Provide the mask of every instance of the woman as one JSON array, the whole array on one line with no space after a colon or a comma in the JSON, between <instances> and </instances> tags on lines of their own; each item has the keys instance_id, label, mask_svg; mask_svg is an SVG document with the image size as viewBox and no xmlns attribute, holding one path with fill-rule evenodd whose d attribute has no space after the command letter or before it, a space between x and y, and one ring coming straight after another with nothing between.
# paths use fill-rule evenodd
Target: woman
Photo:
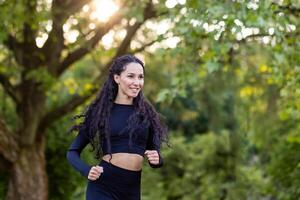
<instances>
[{"instance_id":1,"label":"woman","mask_svg":"<svg viewBox=\"0 0 300 200\"><path fill-rule=\"evenodd\" d=\"M153 107L144 97L142 92L145 71L143 62L136 57L130 55L126 55L115 59L110 68L108 77L95 101L90 105L84 115L78 117L84 117L83 122L76 126L72 126L72 130L77 129L79 133L69 148L67 154L67 158L70 164L84 176L88 179L88 183L86 193L86 200L108 200L112 199L133 200L140 200L140 194L142 163L145 156L150 166L157 169L163 165L163 159L160 154L160 147L162 143L167 141L167 130L161 121L158 114ZM96 166L89 166L80 159L80 152L90 143L96 152L96 158L102 157L101 162Z\"/></svg>"}]
</instances>

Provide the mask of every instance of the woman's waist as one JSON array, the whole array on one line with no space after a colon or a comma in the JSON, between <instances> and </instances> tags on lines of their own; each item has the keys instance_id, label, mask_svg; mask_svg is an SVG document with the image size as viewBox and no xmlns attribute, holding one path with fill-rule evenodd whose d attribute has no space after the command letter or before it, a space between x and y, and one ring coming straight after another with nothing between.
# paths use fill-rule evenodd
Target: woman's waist
<instances>
[{"instance_id":1,"label":"woman's waist","mask_svg":"<svg viewBox=\"0 0 300 200\"><path fill-rule=\"evenodd\" d=\"M117 166L128 170L139 171L142 169L143 157L141 155L133 153L124 153L120 152L122 153L112 153L112 158L109 153L105 155L101 158L104 160L111 163L112 164Z\"/></svg>"},{"instance_id":2,"label":"woman's waist","mask_svg":"<svg viewBox=\"0 0 300 200\"><path fill-rule=\"evenodd\" d=\"M145 152L146 148L145 146L141 146L136 144L126 145L128 144L112 144L111 147L110 151L108 147L109 146L104 145L102 148L102 151L105 156L105 154L116 153L127 153L131 155L133 154L137 154L143 157Z\"/></svg>"}]
</instances>

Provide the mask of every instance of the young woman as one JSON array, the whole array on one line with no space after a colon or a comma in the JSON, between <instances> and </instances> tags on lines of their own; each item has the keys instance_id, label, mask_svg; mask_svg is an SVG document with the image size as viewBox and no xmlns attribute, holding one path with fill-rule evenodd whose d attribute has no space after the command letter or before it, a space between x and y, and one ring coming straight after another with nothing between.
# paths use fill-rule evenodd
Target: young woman
<instances>
[{"instance_id":1,"label":"young woman","mask_svg":"<svg viewBox=\"0 0 300 200\"><path fill-rule=\"evenodd\" d=\"M150 166L157 169L163 165L163 159L160 154L160 149L162 142L167 142L167 129L160 120L159 115L151 104L144 97L142 91L144 80L145 71L143 62L134 56L129 55L125 55L115 59L111 66L106 82L95 100L88 108L84 114L77 117L85 117L81 124L73 126L72 130L77 129L79 133L69 148L67 154L67 158L70 164L84 176L88 179L88 183L86 193L86 200L140 200L140 194L142 163L145 156ZM89 166L80 159L80 152L90 143L96 152L96 158L102 158L101 162L96 166Z\"/></svg>"}]
</instances>

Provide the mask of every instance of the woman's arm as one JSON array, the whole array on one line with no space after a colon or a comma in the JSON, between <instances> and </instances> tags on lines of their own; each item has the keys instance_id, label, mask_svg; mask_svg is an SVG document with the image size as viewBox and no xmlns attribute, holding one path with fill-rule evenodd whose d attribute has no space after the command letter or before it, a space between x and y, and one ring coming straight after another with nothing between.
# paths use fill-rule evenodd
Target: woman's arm
<instances>
[{"instance_id":1,"label":"woman's arm","mask_svg":"<svg viewBox=\"0 0 300 200\"><path fill-rule=\"evenodd\" d=\"M82 176L88 177L89 172L91 168L91 166L87 165L80 157L80 155L82 151L87 145L89 142L88 138L81 132L80 131L68 149L66 156L68 161L76 170L80 172Z\"/></svg>"},{"instance_id":2,"label":"woman's arm","mask_svg":"<svg viewBox=\"0 0 300 200\"><path fill-rule=\"evenodd\" d=\"M150 127L149 129L149 133L147 143L146 150L156 150L158 154L159 160L158 164L153 164L149 162L151 161L148 161L149 165L153 168L159 168L163 166L163 159L160 153L160 143L158 137L154 137L154 132Z\"/></svg>"}]
</instances>

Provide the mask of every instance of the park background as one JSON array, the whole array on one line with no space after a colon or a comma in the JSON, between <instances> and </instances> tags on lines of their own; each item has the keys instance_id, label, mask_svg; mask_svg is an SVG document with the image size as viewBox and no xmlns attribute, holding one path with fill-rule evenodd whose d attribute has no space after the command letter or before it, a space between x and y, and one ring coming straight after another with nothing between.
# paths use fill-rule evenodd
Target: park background
<instances>
[{"instance_id":1,"label":"park background","mask_svg":"<svg viewBox=\"0 0 300 200\"><path fill-rule=\"evenodd\" d=\"M144 161L142 184L142 200L300 200L300 26L300 0L294 0L114 0L0 0L0 199L13 200L84 200L86 180L66 162L66 150L77 133L66 134L71 125L79 122L70 120L74 115L82 113L101 87L111 62L115 57L128 53L136 55L146 63L145 94L163 116L169 128L171 148L165 145L161 148L165 164L162 168L153 169ZM88 164L97 163L87 147L81 156Z\"/></svg>"}]
</instances>

